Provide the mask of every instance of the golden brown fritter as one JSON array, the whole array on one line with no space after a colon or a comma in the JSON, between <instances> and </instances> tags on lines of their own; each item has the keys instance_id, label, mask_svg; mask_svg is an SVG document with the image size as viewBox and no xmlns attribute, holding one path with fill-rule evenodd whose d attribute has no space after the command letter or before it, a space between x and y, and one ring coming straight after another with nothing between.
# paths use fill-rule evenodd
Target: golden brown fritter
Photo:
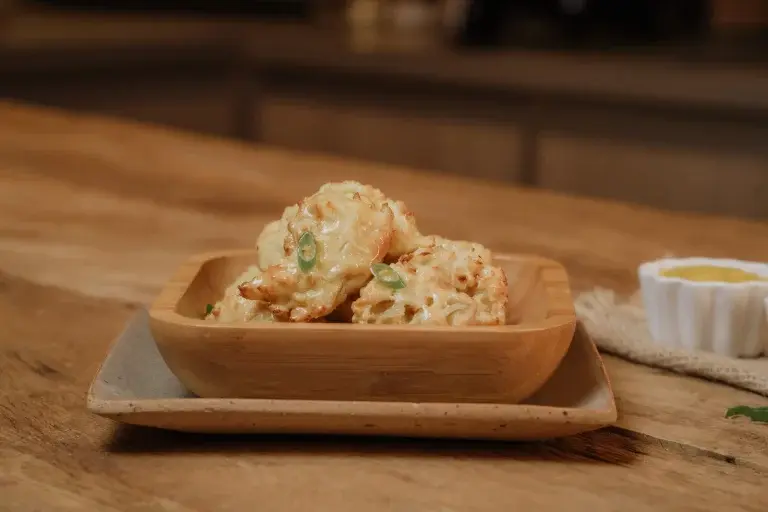
<instances>
[{"instance_id":1,"label":"golden brown fritter","mask_svg":"<svg viewBox=\"0 0 768 512\"><path fill-rule=\"evenodd\" d=\"M351 198L357 195L363 200L368 202L378 209L382 208L386 205L393 211L393 230L389 248L385 257L385 261L394 261L400 256L416 249L422 241L423 237L418 230L413 213L409 211L403 202L389 199L377 188L354 181L349 181L327 183L319 189L318 193L341 193ZM285 209L281 218L268 224L259 236L257 241L258 259L259 266L262 270L281 261L288 254L286 244L290 244L290 240L287 223L296 214L298 206L294 205Z\"/></svg>"},{"instance_id":2,"label":"golden brown fritter","mask_svg":"<svg viewBox=\"0 0 768 512\"><path fill-rule=\"evenodd\" d=\"M502 325L506 323L506 306L508 301L507 280L503 269L492 265L492 253L480 244L462 241L453 241L437 237L429 237L430 242L423 247L402 256L389 267L398 274L405 286L397 290L375 278L360 291L360 298L352 304L353 316L352 321L358 323L391 324L460 325Z\"/></svg>"},{"instance_id":3,"label":"golden brown fritter","mask_svg":"<svg viewBox=\"0 0 768 512\"><path fill-rule=\"evenodd\" d=\"M391 243L385 259L392 262L402 255L415 250L423 241L423 237L418 230L414 216L402 201L396 201L388 198L377 188L354 181L345 181L325 184L320 188L321 192L329 190L339 191L351 197L356 193L379 209L386 205L393 211L393 230Z\"/></svg>"},{"instance_id":4,"label":"golden brown fritter","mask_svg":"<svg viewBox=\"0 0 768 512\"><path fill-rule=\"evenodd\" d=\"M364 285L370 278L370 264L382 261L390 247L393 227L393 213L388 204L375 201L362 194L349 192L341 187L327 186L298 203L295 214L286 221L287 233L283 246L284 255L279 262L263 269L263 274L240 286L242 297L267 302L270 310L279 321L304 322L326 316ZM304 233L311 233L316 251L313 268L303 270L300 266L298 243Z\"/></svg>"}]
</instances>

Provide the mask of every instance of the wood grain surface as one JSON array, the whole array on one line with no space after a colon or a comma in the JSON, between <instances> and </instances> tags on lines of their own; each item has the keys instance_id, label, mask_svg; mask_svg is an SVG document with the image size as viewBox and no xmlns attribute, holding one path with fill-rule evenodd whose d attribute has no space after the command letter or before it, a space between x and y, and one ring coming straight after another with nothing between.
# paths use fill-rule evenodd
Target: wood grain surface
<instances>
[{"instance_id":1,"label":"wood grain surface","mask_svg":"<svg viewBox=\"0 0 768 512\"><path fill-rule=\"evenodd\" d=\"M110 342L137 307L150 302L177 266L194 252L251 246L263 222L276 217L284 206L329 180L350 178L368 182L405 201L416 214L423 231L476 240L498 251L535 253L564 263L576 291L600 284L626 293L637 288L635 270L640 261L671 254L768 260L768 225L731 219L690 216L412 172L403 169L246 146L153 128L4 103L0 108L0 510L203 511L267 510L406 511L586 510L767 510L768 426L722 419L726 407L739 404L768 405L768 399L719 385L606 358L620 410L620 426L556 441L517 444L308 438L195 436L124 427L88 414L83 407L87 387Z\"/></svg>"}]
</instances>

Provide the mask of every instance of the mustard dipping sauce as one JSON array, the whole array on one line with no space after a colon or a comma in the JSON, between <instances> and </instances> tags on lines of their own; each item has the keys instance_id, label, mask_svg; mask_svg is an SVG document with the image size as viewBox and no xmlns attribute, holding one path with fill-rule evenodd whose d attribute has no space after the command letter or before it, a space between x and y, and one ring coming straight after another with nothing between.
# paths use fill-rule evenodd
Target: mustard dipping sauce
<instances>
[{"instance_id":1,"label":"mustard dipping sauce","mask_svg":"<svg viewBox=\"0 0 768 512\"><path fill-rule=\"evenodd\" d=\"M741 283L755 281L768 281L768 278L762 277L756 273L737 268L711 265L695 265L691 266L680 266L661 270L660 275L664 277L678 278L690 281L706 282Z\"/></svg>"}]
</instances>

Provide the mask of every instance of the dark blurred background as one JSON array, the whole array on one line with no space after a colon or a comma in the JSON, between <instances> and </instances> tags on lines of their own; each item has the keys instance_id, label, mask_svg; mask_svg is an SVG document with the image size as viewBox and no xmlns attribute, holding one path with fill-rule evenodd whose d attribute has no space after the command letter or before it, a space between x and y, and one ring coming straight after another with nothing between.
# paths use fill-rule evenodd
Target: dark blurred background
<instances>
[{"instance_id":1,"label":"dark blurred background","mask_svg":"<svg viewBox=\"0 0 768 512\"><path fill-rule=\"evenodd\" d=\"M768 215L768 0L364 0L134 1L0 0L0 97L121 117L209 134L426 170L435 174L450 173L675 209L767 219Z\"/></svg>"}]
</instances>

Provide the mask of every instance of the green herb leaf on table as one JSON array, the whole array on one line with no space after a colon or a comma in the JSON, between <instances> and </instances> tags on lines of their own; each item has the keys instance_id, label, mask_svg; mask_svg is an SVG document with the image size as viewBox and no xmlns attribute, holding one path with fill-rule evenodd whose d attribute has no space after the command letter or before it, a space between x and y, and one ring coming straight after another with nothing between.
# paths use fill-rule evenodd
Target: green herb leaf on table
<instances>
[{"instance_id":1,"label":"green herb leaf on table","mask_svg":"<svg viewBox=\"0 0 768 512\"><path fill-rule=\"evenodd\" d=\"M383 263L376 263L371 266L371 271L378 281L384 285L394 289L400 289L405 288L406 284L398 273L388 265Z\"/></svg>"},{"instance_id":2,"label":"green herb leaf on table","mask_svg":"<svg viewBox=\"0 0 768 512\"><path fill-rule=\"evenodd\" d=\"M729 408L726 412L725 417L730 418L742 416L747 417L753 421L764 423L768 423L768 407L753 407L741 405Z\"/></svg>"},{"instance_id":3,"label":"green herb leaf on table","mask_svg":"<svg viewBox=\"0 0 768 512\"><path fill-rule=\"evenodd\" d=\"M307 272L315 266L316 262L317 248L314 236L309 232L304 232L299 239L298 244L298 263L299 267L303 272Z\"/></svg>"},{"instance_id":4,"label":"green herb leaf on table","mask_svg":"<svg viewBox=\"0 0 768 512\"><path fill-rule=\"evenodd\" d=\"M205 313L206 318L212 311L214 307L212 304L207 304L206 306Z\"/></svg>"}]
</instances>

